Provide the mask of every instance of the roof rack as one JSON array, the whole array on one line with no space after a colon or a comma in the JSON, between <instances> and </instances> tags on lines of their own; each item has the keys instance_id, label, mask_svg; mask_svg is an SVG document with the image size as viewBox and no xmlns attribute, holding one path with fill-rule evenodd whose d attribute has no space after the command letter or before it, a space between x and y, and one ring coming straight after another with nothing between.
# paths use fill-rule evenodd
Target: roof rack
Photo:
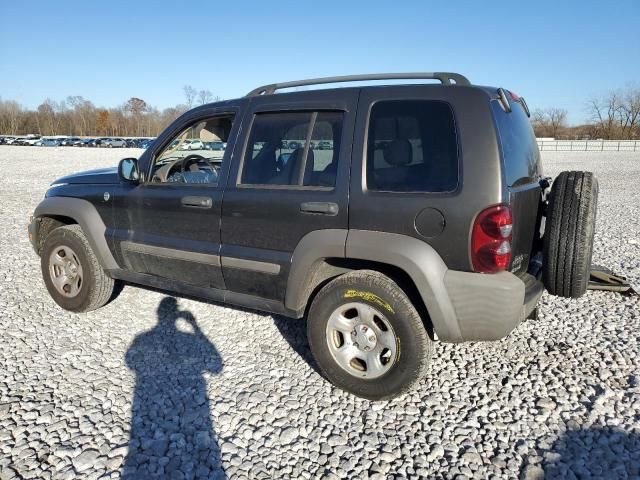
<instances>
[{"instance_id":1,"label":"roof rack","mask_svg":"<svg viewBox=\"0 0 640 480\"><path fill-rule=\"evenodd\" d=\"M428 72L414 73L410 72L408 73L391 73L367 74L327 77L278 83L266 85L257 88L248 93L247 97L257 96L275 93L276 90L287 88L314 85L348 82L379 80L421 79L439 80L444 85L460 85L467 86L471 85L468 79L460 74L449 72Z\"/></svg>"}]
</instances>

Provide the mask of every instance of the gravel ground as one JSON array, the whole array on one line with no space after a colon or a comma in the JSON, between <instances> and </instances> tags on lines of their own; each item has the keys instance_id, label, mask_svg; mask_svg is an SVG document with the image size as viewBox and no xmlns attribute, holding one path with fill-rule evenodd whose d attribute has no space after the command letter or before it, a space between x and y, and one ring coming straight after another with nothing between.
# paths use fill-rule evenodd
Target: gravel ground
<instances>
[{"instance_id":1,"label":"gravel ground","mask_svg":"<svg viewBox=\"0 0 640 480\"><path fill-rule=\"evenodd\" d=\"M538 321L527 321L503 342L454 345L438 344L428 376L415 391L391 402L371 403L334 389L313 368L304 334L304 322L183 298L175 300L160 292L127 286L110 305L90 314L76 315L60 310L48 296L26 234L26 220L52 180L66 173L109 165L138 151L55 148L0 147L0 164L6 173L0 186L0 255L0 430L0 478L210 478L223 477L276 478L412 477L447 478L640 478L640 298L593 291L577 301L543 296ZM600 199L594 260L640 283L640 153L543 153L547 174L573 168L593 170L600 180Z\"/></svg>"}]
</instances>

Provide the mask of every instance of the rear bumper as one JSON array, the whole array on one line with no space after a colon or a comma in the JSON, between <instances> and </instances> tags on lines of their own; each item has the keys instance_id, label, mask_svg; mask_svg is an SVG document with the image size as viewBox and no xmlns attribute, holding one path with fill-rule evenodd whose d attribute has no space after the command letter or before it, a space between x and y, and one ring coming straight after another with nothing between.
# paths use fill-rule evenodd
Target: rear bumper
<instances>
[{"instance_id":1,"label":"rear bumper","mask_svg":"<svg viewBox=\"0 0 640 480\"><path fill-rule=\"evenodd\" d=\"M444 278L444 284L454 311L460 335L460 339L448 339L448 341L485 341L496 340L506 337L525 318L532 312L544 290L542 282L529 274L521 278L509 272L494 274L481 274L448 270Z\"/></svg>"}]
</instances>

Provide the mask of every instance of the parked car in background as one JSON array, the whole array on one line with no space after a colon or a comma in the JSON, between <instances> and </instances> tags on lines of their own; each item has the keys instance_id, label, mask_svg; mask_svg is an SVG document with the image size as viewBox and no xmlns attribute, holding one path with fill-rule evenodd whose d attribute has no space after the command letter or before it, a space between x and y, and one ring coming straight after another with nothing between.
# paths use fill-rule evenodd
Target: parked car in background
<instances>
[{"instance_id":1,"label":"parked car in background","mask_svg":"<svg viewBox=\"0 0 640 480\"><path fill-rule=\"evenodd\" d=\"M155 139L146 139L138 143L138 148L146 149L153 144L154 140Z\"/></svg>"},{"instance_id":2,"label":"parked car in background","mask_svg":"<svg viewBox=\"0 0 640 480\"><path fill-rule=\"evenodd\" d=\"M93 147L100 147L105 146L104 143L109 140L111 139L107 137L99 137L101 138L96 138L91 141L88 146Z\"/></svg>"},{"instance_id":3,"label":"parked car in background","mask_svg":"<svg viewBox=\"0 0 640 480\"><path fill-rule=\"evenodd\" d=\"M26 146L34 146L39 142L42 137L40 136L29 136L31 137L26 137L21 140L20 144Z\"/></svg>"},{"instance_id":4,"label":"parked car in background","mask_svg":"<svg viewBox=\"0 0 640 480\"><path fill-rule=\"evenodd\" d=\"M62 140L60 144L62 146L73 146L82 139L78 138L80 137L67 137Z\"/></svg>"},{"instance_id":5,"label":"parked car in background","mask_svg":"<svg viewBox=\"0 0 640 480\"><path fill-rule=\"evenodd\" d=\"M220 141L216 141L214 142L208 142L205 144L205 148L209 150L217 151L221 151L225 150L225 146L224 142Z\"/></svg>"},{"instance_id":6,"label":"parked car in background","mask_svg":"<svg viewBox=\"0 0 640 480\"><path fill-rule=\"evenodd\" d=\"M186 139L180 147L180 150L204 150L205 146L201 140L197 139Z\"/></svg>"},{"instance_id":7,"label":"parked car in background","mask_svg":"<svg viewBox=\"0 0 640 480\"><path fill-rule=\"evenodd\" d=\"M58 138L42 138L35 144L39 146L56 147L61 145L63 140L62 140Z\"/></svg>"},{"instance_id":8,"label":"parked car in background","mask_svg":"<svg viewBox=\"0 0 640 480\"><path fill-rule=\"evenodd\" d=\"M103 141L101 146L109 148L115 148L113 147L122 148L127 147L127 143L124 139L120 138L110 138L103 140Z\"/></svg>"},{"instance_id":9,"label":"parked car in background","mask_svg":"<svg viewBox=\"0 0 640 480\"><path fill-rule=\"evenodd\" d=\"M319 150L328 150L332 149L332 147L331 142L327 141L319 141L316 148Z\"/></svg>"}]
</instances>

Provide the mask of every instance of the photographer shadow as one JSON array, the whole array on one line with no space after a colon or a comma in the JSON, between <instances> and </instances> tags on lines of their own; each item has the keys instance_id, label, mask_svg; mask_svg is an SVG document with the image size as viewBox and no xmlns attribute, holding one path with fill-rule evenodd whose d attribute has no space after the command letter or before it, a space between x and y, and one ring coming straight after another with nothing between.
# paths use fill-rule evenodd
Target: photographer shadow
<instances>
[{"instance_id":1,"label":"photographer shadow","mask_svg":"<svg viewBox=\"0 0 640 480\"><path fill-rule=\"evenodd\" d=\"M135 390L132 404L130 436L127 455L121 473L122 478L138 479L153 478L224 478L219 449L211 420L205 373L218 374L222 371L223 361L214 344L203 334L191 312L179 309L175 297L165 297L160 303L157 311L158 323L154 328L140 334L134 339L126 354L126 363L135 374Z\"/></svg>"}]
</instances>

